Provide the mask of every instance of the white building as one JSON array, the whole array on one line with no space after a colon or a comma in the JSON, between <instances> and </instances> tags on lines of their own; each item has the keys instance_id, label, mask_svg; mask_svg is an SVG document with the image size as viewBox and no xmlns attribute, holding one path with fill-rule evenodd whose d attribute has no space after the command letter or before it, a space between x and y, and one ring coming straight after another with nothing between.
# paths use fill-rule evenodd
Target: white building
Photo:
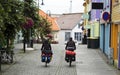
<instances>
[{"instance_id":1,"label":"white building","mask_svg":"<svg viewBox=\"0 0 120 75\"><path fill-rule=\"evenodd\" d=\"M82 14L83 13L72 13L68 14L64 14L57 19L57 22L60 27L59 36L59 44L65 44L71 36L76 43L77 44L83 43L82 42L82 34L83 30L82 32L82 27L80 23L82 19L81 20Z\"/></svg>"}]
</instances>

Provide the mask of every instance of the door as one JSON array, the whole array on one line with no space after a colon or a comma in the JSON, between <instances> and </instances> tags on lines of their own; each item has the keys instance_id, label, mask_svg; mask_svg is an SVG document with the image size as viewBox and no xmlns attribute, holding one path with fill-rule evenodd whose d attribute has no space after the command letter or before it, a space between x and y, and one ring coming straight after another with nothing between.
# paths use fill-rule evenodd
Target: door
<instances>
[{"instance_id":1,"label":"door","mask_svg":"<svg viewBox=\"0 0 120 75\"><path fill-rule=\"evenodd\" d=\"M120 69L120 31L118 34L118 69Z\"/></svg>"}]
</instances>

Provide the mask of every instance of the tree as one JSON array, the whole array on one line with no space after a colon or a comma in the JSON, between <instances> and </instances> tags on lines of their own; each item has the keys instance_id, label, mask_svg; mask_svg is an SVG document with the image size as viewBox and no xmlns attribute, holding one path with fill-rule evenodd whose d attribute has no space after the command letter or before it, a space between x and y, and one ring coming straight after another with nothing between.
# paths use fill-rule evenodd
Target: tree
<instances>
[{"instance_id":1,"label":"tree","mask_svg":"<svg viewBox=\"0 0 120 75\"><path fill-rule=\"evenodd\" d=\"M52 23L51 23L46 19L44 17L40 16L40 22L38 27L37 28L35 33L39 40L39 35L43 41L44 37L45 36L50 33L51 33L51 27Z\"/></svg>"},{"instance_id":2,"label":"tree","mask_svg":"<svg viewBox=\"0 0 120 75\"><path fill-rule=\"evenodd\" d=\"M5 30L4 22L3 21L4 17L2 16L5 12L3 9L1 2L0 3L0 13L1 11L0 16L0 48L4 47L5 45L5 40L4 42L5 38L4 40L4 35L3 31Z\"/></svg>"},{"instance_id":3,"label":"tree","mask_svg":"<svg viewBox=\"0 0 120 75\"><path fill-rule=\"evenodd\" d=\"M9 50L9 47L11 49L12 44L13 44L16 33L20 30L21 26L21 25L24 21L24 17L22 13L23 7L23 2L20 0L0 0L0 9L1 7L0 11L2 11L2 13L0 13L0 21L1 27L0 25L1 31L0 35L1 33L2 35L0 38L4 38L2 39L6 40L7 47L8 49L6 50Z\"/></svg>"},{"instance_id":4,"label":"tree","mask_svg":"<svg viewBox=\"0 0 120 75\"><path fill-rule=\"evenodd\" d=\"M25 53L25 46L27 40L27 42L29 47L33 47L33 42L32 44L33 38L32 40L33 36L33 33L35 29L39 23L40 22L39 17L37 11L38 13L38 7L36 6L36 2L35 2L32 0L24 0L24 11L23 12L25 17L27 18L31 18L32 19L34 23L32 27L25 29L27 28L23 29L24 39L24 44L23 42L24 50ZM27 36L26 37L26 35L27 35Z\"/></svg>"}]
</instances>

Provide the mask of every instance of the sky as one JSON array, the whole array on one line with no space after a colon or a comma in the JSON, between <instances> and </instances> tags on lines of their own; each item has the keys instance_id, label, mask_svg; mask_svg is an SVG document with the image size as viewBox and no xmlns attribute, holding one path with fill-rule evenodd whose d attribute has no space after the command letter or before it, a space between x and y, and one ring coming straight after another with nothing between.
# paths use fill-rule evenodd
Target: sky
<instances>
[{"instance_id":1,"label":"sky","mask_svg":"<svg viewBox=\"0 0 120 75\"><path fill-rule=\"evenodd\" d=\"M39 1L39 5L40 9L42 9L44 12L53 14L57 14L70 13L77 13L85 11L84 10L83 4L84 0L43 0L43 3L44 1L44 5L41 5L42 1L42 0L35 0L38 2Z\"/></svg>"}]
</instances>

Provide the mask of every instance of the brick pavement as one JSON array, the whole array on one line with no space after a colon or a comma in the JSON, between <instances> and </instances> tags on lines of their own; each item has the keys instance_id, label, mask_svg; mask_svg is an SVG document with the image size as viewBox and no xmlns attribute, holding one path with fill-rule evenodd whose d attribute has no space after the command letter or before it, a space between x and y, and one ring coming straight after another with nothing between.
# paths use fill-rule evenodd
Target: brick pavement
<instances>
[{"instance_id":1,"label":"brick pavement","mask_svg":"<svg viewBox=\"0 0 120 75\"><path fill-rule=\"evenodd\" d=\"M64 57L65 49L64 51L64 46L56 45L52 45L54 55L53 56L52 63L51 61L49 65L48 63L48 67L45 67L45 63L43 63L41 62L40 53L40 47L42 46L38 45L37 45L34 51L26 51L26 53L22 53L20 50L20 52L18 51L14 53L18 53L16 55L16 63L13 65L9 66L9 68L5 69L3 69L2 74L3 75L77 75L76 72L76 67L74 62L73 65L71 68L67 65L69 64L65 62Z\"/></svg>"},{"instance_id":2,"label":"brick pavement","mask_svg":"<svg viewBox=\"0 0 120 75\"><path fill-rule=\"evenodd\" d=\"M106 59L104 54L98 49L88 49L86 45L82 45L77 48L80 49L76 51L77 53L77 61L75 62L77 62L76 66L77 70L77 75L120 75L120 72L117 72L119 71L107 63L107 59Z\"/></svg>"},{"instance_id":3,"label":"brick pavement","mask_svg":"<svg viewBox=\"0 0 120 75\"><path fill-rule=\"evenodd\" d=\"M81 45L77 46L77 51L76 49L77 55L77 61L73 63L72 62L72 67L69 67L69 64L64 61L64 54L65 52L64 47L66 46L62 45L52 45L54 55L53 56L52 63L51 61L49 65L48 63L48 67L45 67L45 64L41 62L40 53L40 51L41 45L34 45L34 51L28 51L25 53L21 52L22 44L16 44L15 49L15 63L11 65L2 65L2 70L1 74L4 75L118 75L120 74L118 70L117 70L113 67L107 64L103 58L103 54L102 56L101 53L98 49L88 49L86 45Z\"/></svg>"}]
</instances>

